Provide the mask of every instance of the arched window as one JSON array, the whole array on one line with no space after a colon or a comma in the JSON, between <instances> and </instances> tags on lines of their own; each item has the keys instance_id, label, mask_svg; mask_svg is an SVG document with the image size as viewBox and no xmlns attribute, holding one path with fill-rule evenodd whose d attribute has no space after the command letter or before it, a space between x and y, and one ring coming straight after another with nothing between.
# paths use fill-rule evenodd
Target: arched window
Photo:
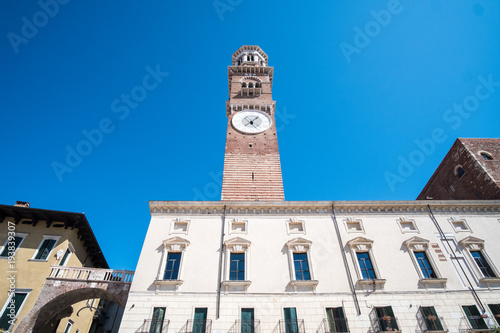
<instances>
[{"instance_id":1,"label":"arched window","mask_svg":"<svg viewBox=\"0 0 500 333\"><path fill-rule=\"evenodd\" d=\"M242 83L242 88L246 88L247 87L247 83L245 82Z\"/></svg>"},{"instance_id":2,"label":"arched window","mask_svg":"<svg viewBox=\"0 0 500 333\"><path fill-rule=\"evenodd\" d=\"M462 178L466 173L462 166L457 166L455 169L455 174L460 178Z\"/></svg>"},{"instance_id":3,"label":"arched window","mask_svg":"<svg viewBox=\"0 0 500 333\"><path fill-rule=\"evenodd\" d=\"M480 154L483 158L484 160L488 161L493 160L493 157L491 156L492 155L486 152L481 152Z\"/></svg>"}]
</instances>

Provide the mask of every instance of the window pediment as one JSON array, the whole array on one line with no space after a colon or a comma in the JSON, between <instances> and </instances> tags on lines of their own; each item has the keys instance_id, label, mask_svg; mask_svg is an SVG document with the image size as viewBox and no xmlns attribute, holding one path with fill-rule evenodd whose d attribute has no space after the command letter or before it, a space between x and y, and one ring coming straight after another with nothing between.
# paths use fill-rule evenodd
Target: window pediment
<instances>
[{"instance_id":1,"label":"window pediment","mask_svg":"<svg viewBox=\"0 0 500 333\"><path fill-rule=\"evenodd\" d=\"M312 242L308 240L301 237L297 237L289 241L285 244L288 248L294 252L307 252L310 248L312 246Z\"/></svg>"},{"instance_id":2,"label":"window pediment","mask_svg":"<svg viewBox=\"0 0 500 333\"><path fill-rule=\"evenodd\" d=\"M407 240L403 243L409 250L418 251L424 251L428 249L430 241L422 238L418 237L415 236Z\"/></svg>"},{"instance_id":3,"label":"window pediment","mask_svg":"<svg viewBox=\"0 0 500 333\"><path fill-rule=\"evenodd\" d=\"M465 238L458 242L465 248L473 251L482 250L484 247L484 240L471 236Z\"/></svg>"},{"instance_id":4,"label":"window pediment","mask_svg":"<svg viewBox=\"0 0 500 333\"><path fill-rule=\"evenodd\" d=\"M170 251L176 251L178 252L184 250L190 243L189 241L180 237L173 237L163 241L164 249Z\"/></svg>"},{"instance_id":5,"label":"window pediment","mask_svg":"<svg viewBox=\"0 0 500 333\"><path fill-rule=\"evenodd\" d=\"M244 252L250 247L251 243L251 242L247 240L240 237L235 237L224 242L226 248L233 252Z\"/></svg>"},{"instance_id":6,"label":"window pediment","mask_svg":"<svg viewBox=\"0 0 500 333\"><path fill-rule=\"evenodd\" d=\"M347 245L352 249L356 251L362 252L371 250L373 243L373 241L369 239L362 237L357 237L347 242Z\"/></svg>"}]
</instances>

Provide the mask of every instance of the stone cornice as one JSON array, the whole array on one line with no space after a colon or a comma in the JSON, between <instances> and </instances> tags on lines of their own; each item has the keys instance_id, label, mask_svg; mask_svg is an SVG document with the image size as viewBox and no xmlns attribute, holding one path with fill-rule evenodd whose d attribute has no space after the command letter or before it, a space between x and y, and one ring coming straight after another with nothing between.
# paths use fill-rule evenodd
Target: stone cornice
<instances>
[{"instance_id":1,"label":"stone cornice","mask_svg":"<svg viewBox=\"0 0 500 333\"><path fill-rule=\"evenodd\" d=\"M443 213L458 214L463 213L476 214L483 213L500 214L500 200L460 201L456 200L436 201L421 201L416 201L149 201L150 214L161 214L218 215L222 214L224 206L226 206L226 215L281 215L285 214L306 215L330 215L332 204L335 209L335 213L339 215L354 214L429 214L428 203L434 213Z\"/></svg>"}]
</instances>

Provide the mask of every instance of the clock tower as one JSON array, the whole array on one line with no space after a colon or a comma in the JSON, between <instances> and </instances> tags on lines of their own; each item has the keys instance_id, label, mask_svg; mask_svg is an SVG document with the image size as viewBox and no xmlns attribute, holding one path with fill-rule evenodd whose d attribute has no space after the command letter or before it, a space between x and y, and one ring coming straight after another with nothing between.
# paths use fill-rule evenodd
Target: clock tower
<instances>
[{"instance_id":1,"label":"clock tower","mask_svg":"<svg viewBox=\"0 0 500 333\"><path fill-rule=\"evenodd\" d=\"M268 66L268 56L260 47L244 45L232 55L232 66L228 66L229 99L226 103L226 111L228 119L227 134L221 200L276 201L284 200L284 194L275 120L275 109L276 103L272 99L273 68Z\"/></svg>"}]
</instances>

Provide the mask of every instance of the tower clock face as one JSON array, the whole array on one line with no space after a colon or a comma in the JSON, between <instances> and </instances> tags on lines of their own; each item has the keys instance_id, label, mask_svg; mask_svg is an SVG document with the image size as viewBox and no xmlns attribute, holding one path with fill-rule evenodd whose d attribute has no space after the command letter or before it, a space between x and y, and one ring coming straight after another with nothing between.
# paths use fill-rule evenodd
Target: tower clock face
<instances>
[{"instance_id":1,"label":"tower clock face","mask_svg":"<svg viewBox=\"0 0 500 333\"><path fill-rule=\"evenodd\" d=\"M255 111L245 110L237 112L233 117L232 122L233 126L239 131L244 133L253 134L262 132L266 130L271 126L272 122L270 117L266 113L259 111Z\"/></svg>"}]
</instances>

